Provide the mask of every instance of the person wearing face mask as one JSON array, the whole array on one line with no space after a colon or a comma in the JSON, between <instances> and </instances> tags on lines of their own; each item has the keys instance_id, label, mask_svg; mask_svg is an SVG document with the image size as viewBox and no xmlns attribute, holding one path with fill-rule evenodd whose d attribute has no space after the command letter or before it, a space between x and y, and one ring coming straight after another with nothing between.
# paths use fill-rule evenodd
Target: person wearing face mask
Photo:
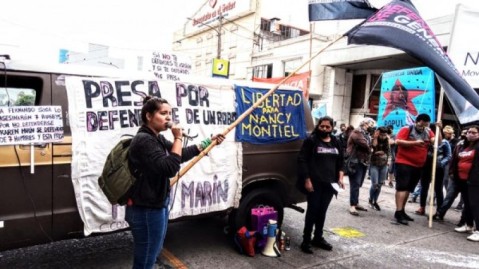
<instances>
[{"instance_id":1,"label":"person wearing face mask","mask_svg":"<svg viewBox=\"0 0 479 269\"><path fill-rule=\"evenodd\" d=\"M463 143L459 143L456 147L451 162L450 169L453 179L453 181L457 187L457 191L460 192L464 200L464 205L465 225L455 228L455 231L459 233L473 233L466 238L472 241L479 242L479 231L477 230L479 226L479 198L477 194L479 190L479 126L474 125L467 128L466 138ZM439 217L443 218L445 211L444 211L446 204L438 210ZM474 222L476 225L476 230L473 229Z\"/></svg>"},{"instance_id":2,"label":"person wearing face mask","mask_svg":"<svg viewBox=\"0 0 479 269\"><path fill-rule=\"evenodd\" d=\"M364 118L360 123L359 127L352 132L348 140L347 147L347 152L348 158L346 162L346 167L350 184L350 206L349 213L354 216L359 216L358 210L362 211L366 211L368 210L359 204L359 191L363 183L369 165L371 153L371 138L369 132L372 131L376 123L372 118Z\"/></svg>"},{"instance_id":3,"label":"person wearing face mask","mask_svg":"<svg viewBox=\"0 0 479 269\"><path fill-rule=\"evenodd\" d=\"M374 210L380 211L381 209L378 203L377 203L381 188L387 176L388 168L388 160L390 152L390 145L388 135L388 129L385 127L379 127L374 133L372 143L372 149L373 149L371 158L370 171L371 184L370 189L369 204Z\"/></svg>"},{"instance_id":4,"label":"person wearing face mask","mask_svg":"<svg viewBox=\"0 0 479 269\"><path fill-rule=\"evenodd\" d=\"M420 179L422 170L426 162L429 144L430 145L434 143L434 133L428 128L431 120L429 115L425 114L419 114L416 118L414 126L405 126L400 129L396 137L397 148L396 163L396 192L395 196L396 206L396 210L394 216L398 224L408 225L408 221L413 221L413 219L405 213L405 206L410 192L413 192Z\"/></svg>"},{"instance_id":5,"label":"person wearing face mask","mask_svg":"<svg viewBox=\"0 0 479 269\"><path fill-rule=\"evenodd\" d=\"M334 247L323 238L323 229L327 210L332 199L333 195L337 194L337 190L334 186L344 189L343 178L343 152L337 137L332 135L333 121L331 117L326 116L319 119L318 123L312 134L303 142L298 158L298 188L307 195L307 208L303 233L303 241L300 248L304 253L313 254L311 247L313 246L330 251ZM312 240L313 229L314 227L314 237Z\"/></svg>"},{"instance_id":6,"label":"person wearing face mask","mask_svg":"<svg viewBox=\"0 0 479 269\"><path fill-rule=\"evenodd\" d=\"M174 177L180 169L180 163L188 160L197 155L214 140L219 144L224 140L224 136L219 134L205 140L199 145L194 145L186 147L182 145L183 135L181 126L172 124L172 109L166 99L148 96L144 99L141 114L142 124L130 145L128 157L130 163L139 170L139 176L127 195L128 200L126 208L125 219L129 224L133 238L134 252L133 268L154 268L156 260L162 248L167 228L169 212L168 208L169 202L170 182L169 178ZM174 137L173 142L169 141L160 133L169 129Z\"/></svg>"}]
</instances>

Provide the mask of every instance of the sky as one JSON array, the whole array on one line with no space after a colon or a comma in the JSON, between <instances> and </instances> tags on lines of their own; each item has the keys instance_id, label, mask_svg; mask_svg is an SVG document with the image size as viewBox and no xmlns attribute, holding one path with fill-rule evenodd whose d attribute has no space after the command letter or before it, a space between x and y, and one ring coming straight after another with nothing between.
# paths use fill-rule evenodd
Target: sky
<instances>
[{"instance_id":1,"label":"sky","mask_svg":"<svg viewBox=\"0 0 479 269\"><path fill-rule=\"evenodd\" d=\"M171 51L173 32L181 29L187 18L191 16L206 0L138 0L134 1L118 0L85 0L79 1L57 0L16 0L2 2L2 11L0 15L0 55L6 49L17 49L27 52L32 52L30 56L39 57L52 51L56 53L58 47L66 47L78 51L86 51L88 42L107 45L114 49L125 50L160 50ZM263 10L263 17L280 17L284 23L308 29L307 6L308 0L262 0ZM412 0L421 15L425 19L454 13L456 3L462 3L479 11L479 0ZM374 7L380 7L390 0L369 0Z\"/></svg>"}]
</instances>

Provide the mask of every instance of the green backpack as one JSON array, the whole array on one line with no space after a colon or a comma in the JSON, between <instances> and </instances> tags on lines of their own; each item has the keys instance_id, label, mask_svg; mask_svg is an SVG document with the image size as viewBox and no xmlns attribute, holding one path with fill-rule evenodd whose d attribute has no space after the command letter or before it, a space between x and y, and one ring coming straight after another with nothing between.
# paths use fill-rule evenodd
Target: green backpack
<instances>
[{"instance_id":1,"label":"green backpack","mask_svg":"<svg viewBox=\"0 0 479 269\"><path fill-rule=\"evenodd\" d=\"M115 204L126 205L128 198L127 194L139 176L138 170L130 168L130 165L128 159L128 150L133 138L131 135L128 139L123 139L115 145L115 146L110 152L104 165L102 173L98 180L99 186L109 201L113 205Z\"/></svg>"}]
</instances>

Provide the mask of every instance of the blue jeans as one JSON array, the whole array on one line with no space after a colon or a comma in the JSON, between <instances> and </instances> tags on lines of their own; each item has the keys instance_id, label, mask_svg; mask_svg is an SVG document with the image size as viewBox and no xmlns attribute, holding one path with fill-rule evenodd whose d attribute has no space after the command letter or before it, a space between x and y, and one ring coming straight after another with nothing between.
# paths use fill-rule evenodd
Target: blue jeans
<instances>
[{"instance_id":1,"label":"blue jeans","mask_svg":"<svg viewBox=\"0 0 479 269\"><path fill-rule=\"evenodd\" d=\"M167 228L169 212L168 207L169 202L167 201L165 208L153 208L134 206L127 206L125 218L131 228L131 232L134 240L134 254L133 269L149 269L155 266L156 259L162 249Z\"/></svg>"},{"instance_id":2,"label":"blue jeans","mask_svg":"<svg viewBox=\"0 0 479 269\"><path fill-rule=\"evenodd\" d=\"M419 197L421 193L422 187L421 183L419 182L415 188L413 193L411 194L413 198L415 198Z\"/></svg>"},{"instance_id":3,"label":"blue jeans","mask_svg":"<svg viewBox=\"0 0 479 269\"><path fill-rule=\"evenodd\" d=\"M373 203L377 203L378 198L381 191L381 188L385 179L386 179L388 171L388 167L387 165L381 166L377 166L371 165L369 170L370 172L371 185L370 190L370 199Z\"/></svg>"},{"instance_id":4,"label":"blue jeans","mask_svg":"<svg viewBox=\"0 0 479 269\"><path fill-rule=\"evenodd\" d=\"M359 199L359 190L363 183L367 170L367 166L361 163L356 164L356 169L355 173L349 174L350 190L350 206L354 206L358 205Z\"/></svg>"}]
</instances>

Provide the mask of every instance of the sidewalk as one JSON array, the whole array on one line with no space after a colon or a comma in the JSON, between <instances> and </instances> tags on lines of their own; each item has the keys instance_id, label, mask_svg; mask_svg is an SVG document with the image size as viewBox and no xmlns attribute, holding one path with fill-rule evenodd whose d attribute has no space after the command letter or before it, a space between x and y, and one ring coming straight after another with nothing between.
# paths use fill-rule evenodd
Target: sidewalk
<instances>
[{"instance_id":1,"label":"sidewalk","mask_svg":"<svg viewBox=\"0 0 479 269\"><path fill-rule=\"evenodd\" d=\"M370 180L366 179L360 191L360 204L369 210L366 212L360 211L358 216L349 215L349 193L348 178L345 176L346 189L333 199L327 214L324 237L335 247L332 253L316 249L313 257L304 268L479 268L479 243L468 241L466 238L469 234L461 234L454 231L455 226L460 217L460 213L451 208L447 213L443 223L432 222L432 228L428 228L428 217L416 215L414 211L419 207L419 203L407 203L406 212L415 220L407 225L397 225L393 219L395 208L395 189L383 185L379 201L381 211L376 211L368 206ZM284 223L295 224L287 226L295 227L294 235L295 241L292 247L299 248L304 222L304 214L301 220L289 213L289 209L285 215ZM457 205L458 197L452 206ZM304 254L302 258L311 258ZM305 209L307 204L301 204ZM316 259L318 254L321 259ZM425 212L429 212L428 206Z\"/></svg>"}]
</instances>

